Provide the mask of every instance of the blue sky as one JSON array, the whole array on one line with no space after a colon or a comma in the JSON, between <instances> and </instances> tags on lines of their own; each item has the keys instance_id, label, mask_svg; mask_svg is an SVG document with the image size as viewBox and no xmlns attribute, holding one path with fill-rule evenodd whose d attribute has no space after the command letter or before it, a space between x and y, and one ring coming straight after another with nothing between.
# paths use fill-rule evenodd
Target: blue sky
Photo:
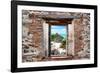
<instances>
[{"instance_id":1,"label":"blue sky","mask_svg":"<svg viewBox=\"0 0 100 73\"><path fill-rule=\"evenodd\" d=\"M66 26L58 26L60 25L56 26L57 25L53 26L55 25L51 26L51 34L59 33L60 34L66 34L64 35L68 34L66 32Z\"/></svg>"}]
</instances>

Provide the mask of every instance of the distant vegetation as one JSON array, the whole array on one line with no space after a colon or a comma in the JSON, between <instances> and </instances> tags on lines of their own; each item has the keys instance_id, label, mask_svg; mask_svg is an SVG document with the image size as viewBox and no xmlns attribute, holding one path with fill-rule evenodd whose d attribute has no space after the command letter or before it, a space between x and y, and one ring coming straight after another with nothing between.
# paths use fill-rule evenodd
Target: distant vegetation
<instances>
[{"instance_id":1,"label":"distant vegetation","mask_svg":"<svg viewBox=\"0 0 100 73\"><path fill-rule=\"evenodd\" d=\"M52 34L51 37L51 41L58 42L62 42L64 38L64 37L57 33L56 34Z\"/></svg>"},{"instance_id":2,"label":"distant vegetation","mask_svg":"<svg viewBox=\"0 0 100 73\"><path fill-rule=\"evenodd\" d=\"M58 42L56 43L61 43L61 44L60 48L64 48L65 50L66 46L66 39L62 36L60 34L56 33L57 34L51 34L51 41Z\"/></svg>"}]
</instances>

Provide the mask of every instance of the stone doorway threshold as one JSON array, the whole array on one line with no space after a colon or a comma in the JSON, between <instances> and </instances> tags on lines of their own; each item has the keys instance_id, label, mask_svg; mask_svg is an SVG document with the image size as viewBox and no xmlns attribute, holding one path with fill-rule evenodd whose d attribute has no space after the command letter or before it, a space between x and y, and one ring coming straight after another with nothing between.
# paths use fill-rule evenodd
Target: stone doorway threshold
<instances>
[{"instance_id":1,"label":"stone doorway threshold","mask_svg":"<svg viewBox=\"0 0 100 73\"><path fill-rule=\"evenodd\" d=\"M50 59L48 60L72 60L74 58L72 56L68 56L64 57L60 56L52 56L48 58Z\"/></svg>"}]
</instances>

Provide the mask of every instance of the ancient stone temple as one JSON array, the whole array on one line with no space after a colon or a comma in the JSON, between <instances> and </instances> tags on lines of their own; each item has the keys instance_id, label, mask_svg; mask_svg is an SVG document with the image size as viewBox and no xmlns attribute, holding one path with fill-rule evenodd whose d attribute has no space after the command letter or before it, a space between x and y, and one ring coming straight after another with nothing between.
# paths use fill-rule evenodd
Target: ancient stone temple
<instances>
[{"instance_id":1,"label":"ancient stone temple","mask_svg":"<svg viewBox=\"0 0 100 73\"><path fill-rule=\"evenodd\" d=\"M52 56L50 54L51 49L50 42L50 26L55 25L65 25L68 29L66 30L68 34L66 40L67 40L66 45L66 56L65 54L64 59L79 59L90 58L90 27L90 14L86 13L82 13L68 12L55 12L41 11L25 10L23 10L22 13L22 24L23 28L22 33L23 33L22 38L22 54L23 54L22 58L23 62L41 61L43 61L52 60ZM63 57L58 57L59 59Z\"/></svg>"}]
</instances>

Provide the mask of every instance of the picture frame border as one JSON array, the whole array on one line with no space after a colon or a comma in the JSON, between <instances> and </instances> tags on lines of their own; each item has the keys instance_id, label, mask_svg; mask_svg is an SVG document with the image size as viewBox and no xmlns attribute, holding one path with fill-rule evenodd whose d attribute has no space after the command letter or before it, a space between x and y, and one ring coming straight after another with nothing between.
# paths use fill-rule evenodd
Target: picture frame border
<instances>
[{"instance_id":1,"label":"picture frame border","mask_svg":"<svg viewBox=\"0 0 100 73\"><path fill-rule=\"evenodd\" d=\"M33 71L37 71L52 70L56 70L65 69L69 69L84 68L97 67L97 6L95 5L87 5L75 4L71 4L57 3L42 2L27 1L11 1L11 72L20 72ZM22 5L35 6L41 6L54 7L58 7L67 8L67 7L71 8L75 8L88 9L93 9L94 11L94 36L95 34L94 39L94 50L95 48L94 53L94 64L87 64L73 65L68 65L56 66L52 66L46 67L48 66L44 67L35 67L21 68L17 68L17 7L18 5Z\"/></svg>"}]
</instances>

